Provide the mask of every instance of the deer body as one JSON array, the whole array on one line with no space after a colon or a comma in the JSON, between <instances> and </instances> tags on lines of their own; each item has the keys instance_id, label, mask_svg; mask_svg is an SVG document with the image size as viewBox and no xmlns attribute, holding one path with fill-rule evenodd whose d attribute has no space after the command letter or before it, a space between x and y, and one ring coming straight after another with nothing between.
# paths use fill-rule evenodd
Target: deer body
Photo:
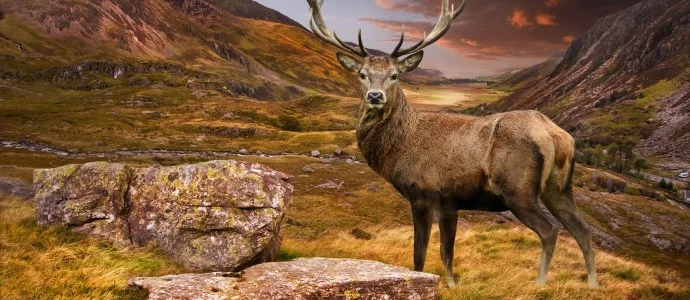
<instances>
[{"instance_id":1,"label":"deer body","mask_svg":"<svg viewBox=\"0 0 690 300\"><path fill-rule=\"evenodd\" d=\"M381 110L362 109L362 118L357 130L358 145L371 168L392 184L407 199L425 198L429 205L448 211L467 210L504 211L509 210L501 196L505 173L525 172L521 178L533 177L528 184L538 194L546 184L546 180L553 174L561 190L566 184L574 154L572 140L568 134L559 128L538 111L517 111L484 117L418 112L409 107L402 94L392 107L398 107L387 115ZM501 169L510 164L541 166L543 172L533 174L523 168L517 170ZM510 155L496 156L504 150L520 153L519 161L501 161ZM555 160L557 153L561 158L560 166L556 166ZM515 127L522 129L518 132L510 132Z\"/></svg>"},{"instance_id":2,"label":"deer body","mask_svg":"<svg viewBox=\"0 0 690 300\"><path fill-rule=\"evenodd\" d=\"M361 115L356 134L359 148L371 168L387 180L410 202L414 227L414 270L423 271L434 213L438 214L441 243L441 257L445 267L449 286L455 285L452 269L458 210L510 211L524 224L538 235L542 243L541 261L537 278L537 285L544 285L559 230L546 217L539 205L539 199L576 239L585 257L589 287L598 286L590 232L575 206L572 191L572 179L574 167L574 142L571 136L538 111L519 111L502 113L484 117L450 114L417 112L409 106L398 80L400 74L414 70L423 58L422 48L440 38L464 8L464 2L457 11L443 0L441 18L428 37L411 48L400 50L404 36L390 57L369 56L360 39L359 50L343 43L325 26L317 0L307 0L312 9L312 20L318 24L311 29L321 38L344 51L362 57L362 62L344 53L337 53L339 62L347 70L358 73L361 80L362 96ZM399 61L399 55L410 55Z\"/></svg>"}]
</instances>

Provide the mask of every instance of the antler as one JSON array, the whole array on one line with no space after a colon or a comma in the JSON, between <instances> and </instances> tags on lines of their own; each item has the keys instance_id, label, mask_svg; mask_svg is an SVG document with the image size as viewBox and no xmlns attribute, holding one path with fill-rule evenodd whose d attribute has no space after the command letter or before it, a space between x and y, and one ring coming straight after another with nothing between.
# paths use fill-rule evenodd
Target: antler
<instances>
[{"instance_id":1,"label":"antler","mask_svg":"<svg viewBox=\"0 0 690 300\"><path fill-rule=\"evenodd\" d=\"M323 19L320 9L325 0L307 0L311 10L310 28L317 36L326 42L342 50L361 57L366 57L369 55L363 44L361 28L360 27L358 36L359 50L341 41L336 34L328 29ZM316 23L316 26L313 24Z\"/></svg>"},{"instance_id":2,"label":"antler","mask_svg":"<svg viewBox=\"0 0 690 300\"><path fill-rule=\"evenodd\" d=\"M417 52L439 40L449 29L452 23L463 11L466 5L466 0L464 0L457 10L454 9L454 5L449 6L448 0L442 0L442 11L439 20L434 28L428 36L424 32L424 37L421 41L409 48L400 50L404 42L405 34L404 26L403 24L401 37L399 42L392 54L389 56L396 58Z\"/></svg>"}]
</instances>

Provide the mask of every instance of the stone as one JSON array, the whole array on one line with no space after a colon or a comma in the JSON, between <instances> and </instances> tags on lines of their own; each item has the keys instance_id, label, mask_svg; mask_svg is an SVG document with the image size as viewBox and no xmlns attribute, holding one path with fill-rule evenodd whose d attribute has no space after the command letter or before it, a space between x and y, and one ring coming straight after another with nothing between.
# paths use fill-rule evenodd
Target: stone
<instances>
[{"instance_id":1,"label":"stone","mask_svg":"<svg viewBox=\"0 0 690 300\"><path fill-rule=\"evenodd\" d=\"M322 158L318 160L319 163L324 164L333 164L338 160L335 158Z\"/></svg>"},{"instance_id":2,"label":"stone","mask_svg":"<svg viewBox=\"0 0 690 300\"><path fill-rule=\"evenodd\" d=\"M317 157L321 155L320 151L316 150L314 150L310 152L310 155L313 157Z\"/></svg>"},{"instance_id":3,"label":"stone","mask_svg":"<svg viewBox=\"0 0 690 300\"><path fill-rule=\"evenodd\" d=\"M333 154L337 157L338 157L344 154L343 150L338 148L339 149L335 149Z\"/></svg>"},{"instance_id":4,"label":"stone","mask_svg":"<svg viewBox=\"0 0 690 300\"><path fill-rule=\"evenodd\" d=\"M248 155L249 153L249 151L245 149L240 149L239 152L239 154L244 155Z\"/></svg>"},{"instance_id":5,"label":"stone","mask_svg":"<svg viewBox=\"0 0 690 300\"><path fill-rule=\"evenodd\" d=\"M169 275L161 277L135 278L129 280L129 286L137 288L142 288L148 291L148 299L154 300L171 299L272 299L276 300L285 299L436 299L438 295L438 286L439 276L410 270L373 261L349 259L313 258L302 258L293 261L268 263L257 265L238 273L216 273Z\"/></svg>"},{"instance_id":6,"label":"stone","mask_svg":"<svg viewBox=\"0 0 690 300\"><path fill-rule=\"evenodd\" d=\"M0 197L15 197L23 200L27 200L32 198L33 194L33 189L31 185L19 179L6 177L0 177Z\"/></svg>"},{"instance_id":7,"label":"stone","mask_svg":"<svg viewBox=\"0 0 690 300\"><path fill-rule=\"evenodd\" d=\"M189 270L197 272L218 271L235 271L260 262L273 261L280 246L279 228L293 192L292 177L259 164L231 161L213 161L198 164L167 167L129 168L123 165L101 162L65 166L61 168L38 170L34 173L38 225L45 226L57 224L68 225L72 230L111 241L121 247L156 245L172 259Z\"/></svg>"},{"instance_id":8,"label":"stone","mask_svg":"<svg viewBox=\"0 0 690 300\"><path fill-rule=\"evenodd\" d=\"M327 181L327 182L316 186L317 188L329 190L340 190L340 188L342 188L344 184L344 182L342 181L338 184L335 183L335 182L328 180Z\"/></svg>"},{"instance_id":9,"label":"stone","mask_svg":"<svg viewBox=\"0 0 690 300\"><path fill-rule=\"evenodd\" d=\"M313 173L315 172L314 168L310 167L312 166L306 165L302 167L301 171L304 173Z\"/></svg>"},{"instance_id":10,"label":"stone","mask_svg":"<svg viewBox=\"0 0 690 300\"><path fill-rule=\"evenodd\" d=\"M34 171L34 185L36 205L37 221L38 225L45 226L60 224L69 226L78 232L105 239L119 245L125 245L129 240L125 212L126 205L125 200L129 179L129 170L122 164L99 162L93 162L80 165L69 165L54 169L40 169Z\"/></svg>"},{"instance_id":11,"label":"stone","mask_svg":"<svg viewBox=\"0 0 690 300\"><path fill-rule=\"evenodd\" d=\"M138 246L155 244L190 271L232 271L254 263L273 260L280 246L279 231L280 225L293 191L291 176L268 168L257 163L240 163L232 161L214 161L193 165L166 167L157 166L144 169L134 169L129 197L130 207L129 222L132 242Z\"/></svg>"}]
</instances>

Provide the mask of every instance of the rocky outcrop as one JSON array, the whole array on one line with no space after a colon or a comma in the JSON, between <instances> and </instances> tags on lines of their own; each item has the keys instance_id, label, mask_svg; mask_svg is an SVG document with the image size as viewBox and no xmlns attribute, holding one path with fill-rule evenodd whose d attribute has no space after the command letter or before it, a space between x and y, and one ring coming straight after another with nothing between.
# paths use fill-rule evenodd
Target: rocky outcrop
<instances>
[{"instance_id":1,"label":"rocky outcrop","mask_svg":"<svg viewBox=\"0 0 690 300\"><path fill-rule=\"evenodd\" d=\"M403 268L372 261L347 259L309 258L286 262L259 264L239 273L216 273L171 275L153 278L134 278L129 281L130 286L142 288L148 291L148 297L153 300L160 299L435 299L438 295L438 275L411 271Z\"/></svg>"},{"instance_id":2,"label":"rocky outcrop","mask_svg":"<svg viewBox=\"0 0 690 300\"><path fill-rule=\"evenodd\" d=\"M155 245L180 264L193 271L234 271L255 263L273 260L280 245L279 228L286 209L290 202L293 189L290 176L256 163L247 163L232 161L213 161L199 164L168 167L132 168L119 164L100 162L66 166L54 169L37 170L34 175L38 225L64 224L76 231L109 240L118 245L131 246Z\"/></svg>"},{"instance_id":3,"label":"rocky outcrop","mask_svg":"<svg viewBox=\"0 0 690 300\"><path fill-rule=\"evenodd\" d=\"M33 190L30 184L16 178L0 177L0 197L14 197L19 198L25 200L30 199L33 195Z\"/></svg>"}]
</instances>

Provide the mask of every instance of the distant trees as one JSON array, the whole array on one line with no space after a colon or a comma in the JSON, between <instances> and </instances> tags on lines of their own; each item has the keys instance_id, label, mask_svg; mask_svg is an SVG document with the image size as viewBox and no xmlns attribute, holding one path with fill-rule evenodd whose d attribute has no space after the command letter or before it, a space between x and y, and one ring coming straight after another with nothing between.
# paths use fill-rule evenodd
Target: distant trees
<instances>
[{"instance_id":1,"label":"distant trees","mask_svg":"<svg viewBox=\"0 0 690 300\"><path fill-rule=\"evenodd\" d=\"M664 179L662 178L658 185L659 185L660 188L668 190L673 190L674 188L674 186L672 182L668 181L668 182Z\"/></svg>"},{"instance_id":2,"label":"distant trees","mask_svg":"<svg viewBox=\"0 0 690 300\"><path fill-rule=\"evenodd\" d=\"M576 160L579 163L607 169L620 173L627 173L633 169L639 171L649 167L648 163L645 159L636 157L633 151L633 145L629 143L615 144L607 146L597 145L593 147L579 141L576 145L577 149Z\"/></svg>"},{"instance_id":3,"label":"distant trees","mask_svg":"<svg viewBox=\"0 0 690 300\"><path fill-rule=\"evenodd\" d=\"M643 169L645 169L650 168L646 159L636 159L634 163L634 167L638 172L642 170Z\"/></svg>"}]
</instances>

